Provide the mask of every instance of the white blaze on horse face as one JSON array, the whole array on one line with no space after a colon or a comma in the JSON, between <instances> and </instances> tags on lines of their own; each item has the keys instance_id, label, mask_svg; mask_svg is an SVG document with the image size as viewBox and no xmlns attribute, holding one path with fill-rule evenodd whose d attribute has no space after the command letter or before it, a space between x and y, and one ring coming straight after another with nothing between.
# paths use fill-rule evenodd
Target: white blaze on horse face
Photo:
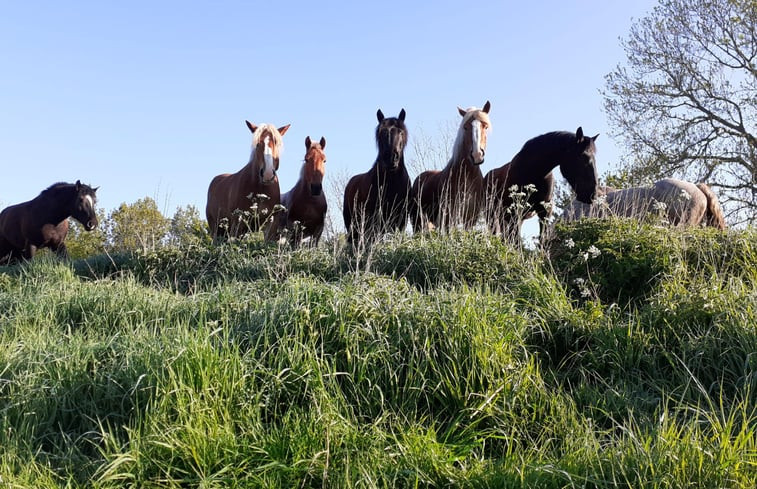
<instances>
[{"instance_id":1,"label":"white blaze on horse face","mask_svg":"<svg viewBox=\"0 0 757 489\"><path fill-rule=\"evenodd\" d=\"M472 144L471 155L475 164L479 164L483 162L484 158L484 150L481 145L482 127L480 120L475 120L471 122L472 138Z\"/></svg>"},{"instance_id":2,"label":"white blaze on horse face","mask_svg":"<svg viewBox=\"0 0 757 489\"><path fill-rule=\"evenodd\" d=\"M265 182L269 182L273 180L275 176L274 157L273 150L270 145L270 137L266 136L264 143L264 160L263 179Z\"/></svg>"},{"instance_id":3,"label":"white blaze on horse face","mask_svg":"<svg viewBox=\"0 0 757 489\"><path fill-rule=\"evenodd\" d=\"M90 210L94 211L94 201L91 195L85 195L85 200L88 204Z\"/></svg>"}]
</instances>

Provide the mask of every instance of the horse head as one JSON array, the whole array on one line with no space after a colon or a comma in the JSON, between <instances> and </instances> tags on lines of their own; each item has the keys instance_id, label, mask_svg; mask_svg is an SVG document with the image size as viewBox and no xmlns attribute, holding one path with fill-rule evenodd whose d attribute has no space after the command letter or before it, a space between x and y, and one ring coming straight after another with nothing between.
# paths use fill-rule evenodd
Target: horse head
<instances>
[{"instance_id":1,"label":"horse head","mask_svg":"<svg viewBox=\"0 0 757 489\"><path fill-rule=\"evenodd\" d=\"M407 142L407 130L404 122L406 113L403 107L397 117L385 118L380 108L377 112L377 118L379 123L376 129L376 138L379 152L378 159L384 166L387 170L397 170L403 161L403 155Z\"/></svg>"},{"instance_id":2,"label":"horse head","mask_svg":"<svg viewBox=\"0 0 757 489\"><path fill-rule=\"evenodd\" d=\"M76 197L71 210L71 216L83 225L86 231L92 231L97 227L98 223L96 212L96 192L99 187L93 188L77 180L75 184Z\"/></svg>"},{"instance_id":3,"label":"horse head","mask_svg":"<svg viewBox=\"0 0 757 489\"><path fill-rule=\"evenodd\" d=\"M560 168L561 172L576 193L577 200L590 205L598 193L598 180L595 159L596 149L595 142L599 135L598 134L593 137L585 137L580 126L576 132L574 141L560 163Z\"/></svg>"},{"instance_id":4,"label":"horse head","mask_svg":"<svg viewBox=\"0 0 757 489\"><path fill-rule=\"evenodd\" d=\"M262 124L258 126L247 121L245 121L253 135L252 152L250 160L254 165L260 179L263 184L268 184L273 183L276 179L276 173L279 167L280 152L283 147L282 138L291 125L283 126L277 129L275 126L268 124Z\"/></svg>"},{"instance_id":5,"label":"horse head","mask_svg":"<svg viewBox=\"0 0 757 489\"><path fill-rule=\"evenodd\" d=\"M491 104L487 100L484 107L480 109L473 107L466 110L458 107L458 111L463 118L458 134L458 140L455 146L462 144L462 152L459 156L469 159L474 165L480 165L484 162L487 139L487 131L490 125L490 120L488 115Z\"/></svg>"},{"instance_id":6,"label":"horse head","mask_svg":"<svg viewBox=\"0 0 757 489\"><path fill-rule=\"evenodd\" d=\"M325 173L326 156L324 152L326 141L324 137L321 137L320 142L316 143L311 141L309 135L305 140L306 153L305 157L304 174L305 181L309 184L309 188L312 196L319 196L322 192L322 183Z\"/></svg>"}]
</instances>

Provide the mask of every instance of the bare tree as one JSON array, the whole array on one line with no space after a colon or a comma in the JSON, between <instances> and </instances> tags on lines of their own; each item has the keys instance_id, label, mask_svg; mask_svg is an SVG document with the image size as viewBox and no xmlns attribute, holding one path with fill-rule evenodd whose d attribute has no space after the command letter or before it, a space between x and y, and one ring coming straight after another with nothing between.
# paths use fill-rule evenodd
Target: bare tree
<instances>
[{"instance_id":1,"label":"bare tree","mask_svg":"<svg viewBox=\"0 0 757 489\"><path fill-rule=\"evenodd\" d=\"M708 183L718 188L732 223L754 222L757 214L757 0L660 0L659 5L646 17L635 22L628 38L622 41L628 60L606 76L606 86L603 92L605 109L614 127L614 134L626 143L629 157L625 163L626 169L650 179L674 175Z\"/></svg>"}]
</instances>

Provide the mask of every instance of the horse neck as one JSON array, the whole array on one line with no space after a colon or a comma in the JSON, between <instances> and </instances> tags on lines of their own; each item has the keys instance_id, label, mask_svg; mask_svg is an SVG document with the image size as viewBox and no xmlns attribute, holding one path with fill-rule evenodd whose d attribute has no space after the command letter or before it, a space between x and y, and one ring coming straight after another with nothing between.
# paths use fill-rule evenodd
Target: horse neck
<instances>
[{"instance_id":1,"label":"horse neck","mask_svg":"<svg viewBox=\"0 0 757 489\"><path fill-rule=\"evenodd\" d=\"M568 150L567 142L563 144L555 144L547 148L524 148L514 157L511 163L511 169L517 169L521 167L527 168L527 172L530 172L534 178L545 177L557 167L561 164L566 151Z\"/></svg>"},{"instance_id":2,"label":"horse neck","mask_svg":"<svg viewBox=\"0 0 757 489\"><path fill-rule=\"evenodd\" d=\"M376 179L382 184L389 180L401 178L406 174L406 171L404 159L404 154L400 156L400 160L397 169L391 171L385 169L382 161L378 157L370 171L372 174L372 180Z\"/></svg>"},{"instance_id":3,"label":"horse neck","mask_svg":"<svg viewBox=\"0 0 757 489\"><path fill-rule=\"evenodd\" d=\"M453 156L445 167L441 172L447 174L451 178L457 178L466 175L475 177L480 175L482 179L483 177L480 166L474 164L468 156L461 156L462 151L458 151L457 154L453 154Z\"/></svg>"},{"instance_id":4,"label":"horse neck","mask_svg":"<svg viewBox=\"0 0 757 489\"><path fill-rule=\"evenodd\" d=\"M57 224L71 216L72 212L70 201L74 200L67 195L66 194L64 199L65 205L61 205L61 200L50 194L43 194L35 199L35 209L41 213L41 217L48 223ZM67 194L69 191L61 191L61 193Z\"/></svg>"},{"instance_id":5,"label":"horse neck","mask_svg":"<svg viewBox=\"0 0 757 489\"><path fill-rule=\"evenodd\" d=\"M251 185L260 185L259 166L257 160L256 150L253 146L249 161L242 170L242 173L249 173L250 177ZM262 155L259 157L262 158Z\"/></svg>"}]
</instances>

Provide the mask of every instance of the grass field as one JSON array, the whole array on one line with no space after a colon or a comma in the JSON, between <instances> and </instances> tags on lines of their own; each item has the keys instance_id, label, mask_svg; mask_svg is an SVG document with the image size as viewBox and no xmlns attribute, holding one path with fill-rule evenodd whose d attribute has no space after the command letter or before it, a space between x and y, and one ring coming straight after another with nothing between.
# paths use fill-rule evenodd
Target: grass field
<instances>
[{"instance_id":1,"label":"grass field","mask_svg":"<svg viewBox=\"0 0 757 489\"><path fill-rule=\"evenodd\" d=\"M727 487L752 489L757 486L757 232L752 228L724 233L702 229L681 231L628 222L589 220L558 229L547 251L518 250L487 234L396 236L377 244L368 255L354 257L334 242L320 248L291 251L251 240L210 247L170 248L128 256L100 256L68 264L44 259L0 270L0 488L299 487L629 487Z\"/></svg>"}]
</instances>

